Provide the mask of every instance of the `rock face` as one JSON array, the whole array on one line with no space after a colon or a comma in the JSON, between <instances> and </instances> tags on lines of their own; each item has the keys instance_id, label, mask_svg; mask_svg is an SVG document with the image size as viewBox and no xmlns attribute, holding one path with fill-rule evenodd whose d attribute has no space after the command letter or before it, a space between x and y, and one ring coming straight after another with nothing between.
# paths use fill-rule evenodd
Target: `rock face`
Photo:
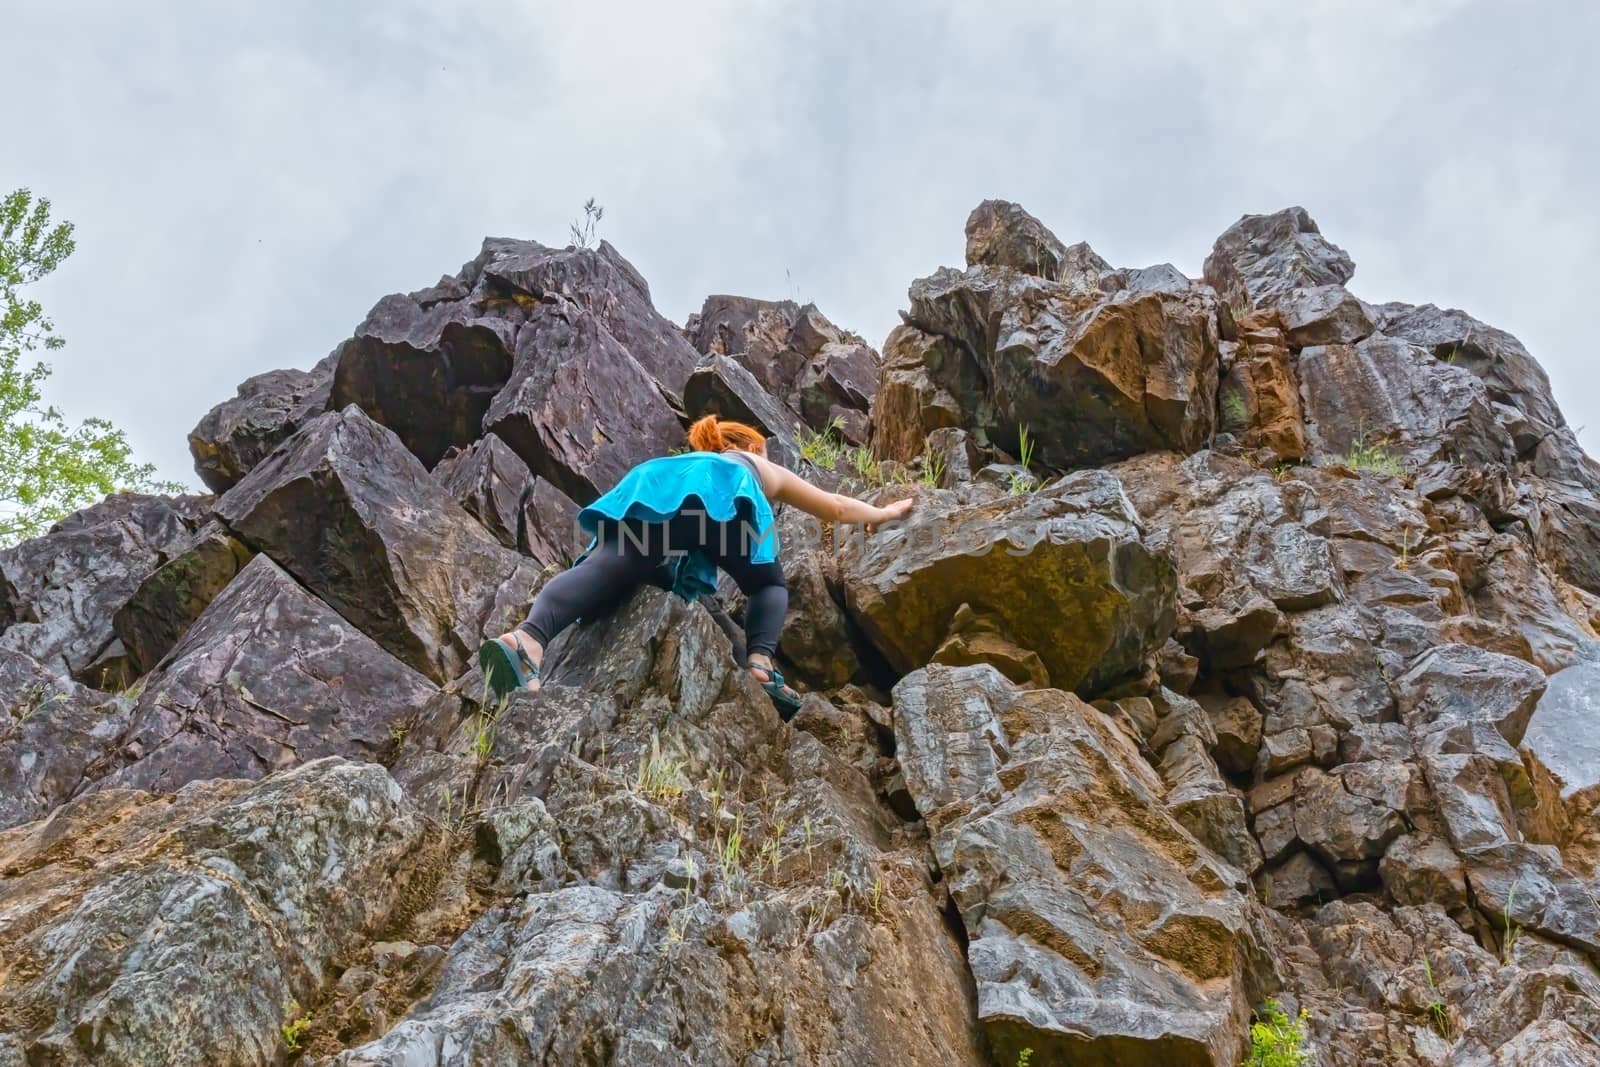
<instances>
[{"instance_id":1,"label":"rock face","mask_svg":"<svg viewBox=\"0 0 1600 1067\"><path fill-rule=\"evenodd\" d=\"M16 1062L152 1065L239 1065L277 1062L284 1027L331 973L334 959L377 933L399 911L413 871L408 862L425 839L424 823L381 767L330 760L307 765L258 785L215 781L168 799L123 789L82 798L41 821L0 835L0 944L7 959L29 964L10 968L0 989L0 1011Z\"/></svg>"},{"instance_id":2,"label":"rock face","mask_svg":"<svg viewBox=\"0 0 1600 1067\"><path fill-rule=\"evenodd\" d=\"M300 582L407 664L441 682L459 676L486 631L518 621L511 617L530 600L537 568L503 548L455 504L394 436L353 408L320 416L216 503L218 516L247 543L272 557Z\"/></svg>"},{"instance_id":3,"label":"rock face","mask_svg":"<svg viewBox=\"0 0 1600 1067\"><path fill-rule=\"evenodd\" d=\"M971 938L967 955L978 985L978 1012L998 1062L1010 1063L1027 1047L1043 1062L1234 1064L1257 985L1266 975L1248 896L1239 891L1237 872L1218 862L1160 807L1161 782L1136 751L1097 711L1058 689L1021 693L988 666L930 667L910 674L895 687L896 738L908 786L933 835L934 850Z\"/></svg>"},{"instance_id":4,"label":"rock face","mask_svg":"<svg viewBox=\"0 0 1600 1067\"><path fill-rule=\"evenodd\" d=\"M943 492L922 495L908 522L870 539L845 545L845 590L850 612L871 640L902 671L927 661L948 635L951 621L962 604L1000 619L1038 655L1056 686L1093 692L1134 669L1168 637L1173 621L1174 571L1159 541L1144 536L1135 513L1116 480L1096 471L1070 476L1037 493L968 505Z\"/></svg>"},{"instance_id":5,"label":"rock face","mask_svg":"<svg viewBox=\"0 0 1600 1067\"><path fill-rule=\"evenodd\" d=\"M435 688L307 592L267 556L258 556L215 598L145 683L112 764L118 768L103 779L103 784L169 792L196 778L257 778L286 767L331 754L375 761L393 744L392 728L429 700Z\"/></svg>"},{"instance_id":6,"label":"rock face","mask_svg":"<svg viewBox=\"0 0 1600 1067\"><path fill-rule=\"evenodd\" d=\"M56 672L73 678L85 674L114 641L113 617L150 573L184 549L205 511L201 497L162 498L121 493L64 520L44 536L0 553L0 647L24 653Z\"/></svg>"},{"instance_id":7,"label":"rock face","mask_svg":"<svg viewBox=\"0 0 1600 1067\"><path fill-rule=\"evenodd\" d=\"M0 717L0 830L43 817L71 797L98 768L124 729L128 718L128 702L96 692L53 674L21 653L0 650L0 691L5 706Z\"/></svg>"},{"instance_id":8,"label":"rock face","mask_svg":"<svg viewBox=\"0 0 1600 1067\"><path fill-rule=\"evenodd\" d=\"M813 305L800 306L791 301L763 301L731 296L711 296L686 326L686 333L697 349L707 357L684 390L685 409L691 418L710 411L757 425L770 435L786 438L798 422L819 433L831 426L849 443L864 444L868 435L867 413L879 384L880 356L857 336L835 326Z\"/></svg>"},{"instance_id":9,"label":"rock face","mask_svg":"<svg viewBox=\"0 0 1600 1067\"><path fill-rule=\"evenodd\" d=\"M1014 454L1021 452L1021 433L1026 429L1042 463L1051 467L1092 465L1154 449L1196 450L1208 439L1215 421L1219 338L1215 295L1169 268L1109 273L1090 282L1053 282L1018 273L1010 267L976 266L963 273L947 268L912 284L907 322L924 333L951 340L972 369L944 366L940 384L956 397L962 420Z\"/></svg>"},{"instance_id":10,"label":"rock face","mask_svg":"<svg viewBox=\"0 0 1600 1067\"><path fill-rule=\"evenodd\" d=\"M1293 207L1268 215L1245 215L1218 238L1204 265L1204 278L1230 306L1273 306L1298 289L1319 286L1341 286L1354 275L1355 267L1349 255L1323 237L1316 224L1303 207Z\"/></svg>"},{"instance_id":11,"label":"rock face","mask_svg":"<svg viewBox=\"0 0 1600 1067\"><path fill-rule=\"evenodd\" d=\"M966 265L919 279L883 357L810 305L714 295L681 332L654 311L644 279L615 251L496 239L432 288L382 298L353 336L314 369L253 377L195 428L196 468L221 498L115 496L0 554L0 1064L607 1064L1234 1067L1248 1058L1250 1016L1270 997L1306 1022L1308 1062L1324 1067L1537 1067L1600 1063L1600 772L1593 741L1600 634L1600 477L1521 343L1457 310L1368 302L1348 288L1355 265L1300 208L1245 218L1218 239L1199 281L1166 266L1119 270L1010 202L986 201L968 218ZM640 460L682 445L685 420L713 408L770 432L774 455L829 491L915 502L909 517L871 533L786 510L779 519L790 604L778 659L804 700L787 724L742 665L741 598L730 581L696 604L648 586L551 642L539 690L491 700L472 652L521 618L536 588L581 549L574 513Z\"/></svg>"},{"instance_id":12,"label":"rock face","mask_svg":"<svg viewBox=\"0 0 1600 1067\"><path fill-rule=\"evenodd\" d=\"M337 353L316 365L311 371L277 370L254 376L240 385L236 396L212 409L189 434L189 444L198 474L209 489L218 493L225 492L299 427L329 408Z\"/></svg>"}]
</instances>

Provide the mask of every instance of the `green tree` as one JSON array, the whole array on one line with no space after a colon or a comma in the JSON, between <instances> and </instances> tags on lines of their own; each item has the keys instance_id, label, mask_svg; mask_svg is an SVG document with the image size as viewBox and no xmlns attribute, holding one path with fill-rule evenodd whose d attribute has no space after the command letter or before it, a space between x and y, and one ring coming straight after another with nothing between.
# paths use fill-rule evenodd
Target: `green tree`
<instances>
[{"instance_id":1,"label":"green tree","mask_svg":"<svg viewBox=\"0 0 1600 1067\"><path fill-rule=\"evenodd\" d=\"M32 352L58 350L64 344L38 302L24 297L20 290L52 273L75 249L71 222L51 223L49 199L34 198L28 189L17 189L0 201L0 547L39 535L63 517L118 490L181 491L179 484L154 480L152 465L135 463L123 432L104 419L89 418L74 427L57 408L42 403L41 385L51 372L49 365L29 359Z\"/></svg>"}]
</instances>

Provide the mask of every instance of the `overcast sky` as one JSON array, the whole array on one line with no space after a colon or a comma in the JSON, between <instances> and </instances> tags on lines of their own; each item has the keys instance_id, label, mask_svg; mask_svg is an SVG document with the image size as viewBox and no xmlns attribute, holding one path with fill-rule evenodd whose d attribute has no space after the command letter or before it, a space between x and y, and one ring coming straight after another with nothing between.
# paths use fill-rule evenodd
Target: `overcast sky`
<instances>
[{"instance_id":1,"label":"overcast sky","mask_svg":"<svg viewBox=\"0 0 1600 1067\"><path fill-rule=\"evenodd\" d=\"M881 343L913 278L962 261L964 217L984 197L1019 200L1066 241L1086 240L1118 266L1171 262L1194 276L1216 235L1239 216L1302 203L1357 263L1357 295L1456 306L1518 335L1548 369L1565 412L1591 452L1600 451L1600 374L1586 326L1600 236L1599 3L1496 0L1123 0L1117 3L696 0L627 2L277 0L256 4L52 0L8 5L0 88L8 114L0 187L29 186L78 225L78 252L39 293L66 339L49 395L73 417L109 416L167 476L193 482L185 433L244 377L279 366L308 367L343 340L382 294L425 287L471 258L485 234L560 243L589 195L606 208L600 231L642 270L662 311L680 324L713 291L814 301L835 321Z\"/></svg>"}]
</instances>

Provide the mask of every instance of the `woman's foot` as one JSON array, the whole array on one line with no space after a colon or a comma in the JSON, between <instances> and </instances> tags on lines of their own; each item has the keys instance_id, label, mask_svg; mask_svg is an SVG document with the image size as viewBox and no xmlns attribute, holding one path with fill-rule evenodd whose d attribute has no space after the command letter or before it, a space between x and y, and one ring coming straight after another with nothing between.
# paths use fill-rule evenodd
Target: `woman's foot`
<instances>
[{"instance_id":1,"label":"woman's foot","mask_svg":"<svg viewBox=\"0 0 1600 1067\"><path fill-rule=\"evenodd\" d=\"M479 663L488 684L496 696L503 697L519 689L538 690L540 686L540 668L542 661L543 649L539 642L520 630L514 630L482 645L479 651Z\"/></svg>"},{"instance_id":2,"label":"woman's foot","mask_svg":"<svg viewBox=\"0 0 1600 1067\"><path fill-rule=\"evenodd\" d=\"M747 658L748 669L772 700L784 722L788 722L798 711L801 705L801 695L786 683L782 675L767 655L755 654Z\"/></svg>"}]
</instances>

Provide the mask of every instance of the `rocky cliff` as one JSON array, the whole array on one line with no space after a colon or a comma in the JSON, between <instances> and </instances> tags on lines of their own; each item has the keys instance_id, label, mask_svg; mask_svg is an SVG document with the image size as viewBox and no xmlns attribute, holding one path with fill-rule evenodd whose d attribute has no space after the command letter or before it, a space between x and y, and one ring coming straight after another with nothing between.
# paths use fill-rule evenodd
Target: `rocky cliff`
<instances>
[{"instance_id":1,"label":"rocky cliff","mask_svg":"<svg viewBox=\"0 0 1600 1067\"><path fill-rule=\"evenodd\" d=\"M715 295L681 330L654 310L646 282L618 252L492 239L460 271L419 292L389 296L316 368L253 377L189 436L209 497L111 497L0 558L0 1065L894 1064L1233 1067L1248 1054L1250 1019L1270 998L1305 1019L1312 1064L1495 1067L1600 1064L1600 705L1600 468L1579 449L1536 362L1516 339L1455 310L1364 302L1346 289L1355 265L1300 208L1243 218L1216 241L1199 280L1166 265L1121 270L1007 202L985 201L967 221L967 264L919 278L881 354L810 306ZM573 514L636 462L681 446L686 421L709 410L757 423L808 477L855 494L918 497L910 519L869 537L782 517L792 604L781 657L810 695L787 725L737 664L737 591L690 605L653 588L554 643L542 692L491 703L471 662L475 644L520 619L537 587L575 553Z\"/></svg>"}]
</instances>

